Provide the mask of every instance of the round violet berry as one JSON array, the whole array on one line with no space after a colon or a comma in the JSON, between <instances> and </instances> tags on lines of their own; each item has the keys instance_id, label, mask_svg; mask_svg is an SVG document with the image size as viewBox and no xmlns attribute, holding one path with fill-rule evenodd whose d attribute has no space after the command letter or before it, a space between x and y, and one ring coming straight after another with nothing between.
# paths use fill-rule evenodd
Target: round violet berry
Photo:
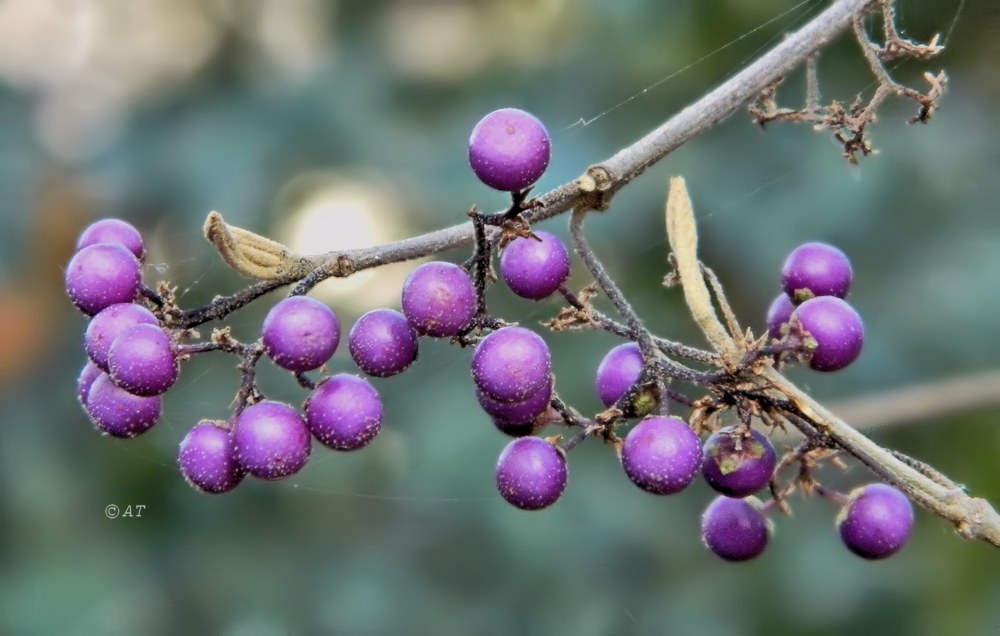
<instances>
[{"instance_id":1,"label":"round violet berry","mask_svg":"<svg viewBox=\"0 0 1000 636\"><path fill-rule=\"evenodd\" d=\"M568 252L562 241L553 234L541 230L534 233L540 240L522 237L516 238L503 250L500 260L500 269L502 277L513 292L519 296L533 300L541 300L552 294L568 279L570 272L570 261Z\"/></svg>"},{"instance_id":2,"label":"round violet berry","mask_svg":"<svg viewBox=\"0 0 1000 636\"><path fill-rule=\"evenodd\" d=\"M810 242L795 248L787 257L782 268L781 280L784 290L797 304L814 297L827 296L845 297L850 289L853 273L848 257L839 249L831 245L818 242Z\"/></svg>"},{"instance_id":3,"label":"round violet berry","mask_svg":"<svg viewBox=\"0 0 1000 636\"><path fill-rule=\"evenodd\" d=\"M750 560L760 555L766 547L772 531L772 526L760 510L760 502L753 497L738 499L720 496L711 502L703 514L701 524L702 540L711 551L724 560L735 562Z\"/></svg>"},{"instance_id":4,"label":"round violet berry","mask_svg":"<svg viewBox=\"0 0 1000 636\"><path fill-rule=\"evenodd\" d=\"M831 296L821 296L806 301L797 307L791 316L791 322L798 325L815 340L816 346L808 363L812 369L820 371L835 371L846 367L860 355L864 339L864 328L862 320L856 311L844 300Z\"/></svg>"},{"instance_id":5,"label":"round violet berry","mask_svg":"<svg viewBox=\"0 0 1000 636\"><path fill-rule=\"evenodd\" d=\"M149 310L140 305L129 303L117 303L102 310L91 319L85 333L84 343L86 352L92 361L102 370L108 371L108 354L112 344L121 333L130 328L139 324L158 325L158 320Z\"/></svg>"},{"instance_id":6,"label":"round violet berry","mask_svg":"<svg viewBox=\"0 0 1000 636\"><path fill-rule=\"evenodd\" d=\"M105 218L94 222L84 229L78 239L76 247L79 250L90 245L101 243L109 243L121 245L130 251L141 262L145 256L145 249L142 238L137 229L130 224L122 220L113 218Z\"/></svg>"},{"instance_id":7,"label":"round violet berry","mask_svg":"<svg viewBox=\"0 0 1000 636\"><path fill-rule=\"evenodd\" d=\"M265 318L262 330L262 338L265 351L274 363L280 367L293 372L304 372L319 368L329 360L338 346L340 337L340 326L337 316L329 307L317 299L307 296L291 296L282 300L272 307Z\"/></svg>"},{"instance_id":8,"label":"round violet berry","mask_svg":"<svg viewBox=\"0 0 1000 636\"><path fill-rule=\"evenodd\" d=\"M100 243L85 247L74 254L66 268L65 275L66 291L73 303L84 313L93 316L108 306L118 303L130 303L136 296L140 289L141 281L141 269L139 261L129 250L118 244Z\"/></svg>"},{"instance_id":9,"label":"round violet berry","mask_svg":"<svg viewBox=\"0 0 1000 636\"><path fill-rule=\"evenodd\" d=\"M621 457L622 465L629 479L639 487L653 494L664 495L678 493L692 483L701 464L702 456L699 439L684 421L671 417L651 416L644 419L629 431L622 446Z\"/></svg>"},{"instance_id":10,"label":"round violet berry","mask_svg":"<svg viewBox=\"0 0 1000 636\"><path fill-rule=\"evenodd\" d=\"M496 481L499 492L507 502L518 508L525 510L538 510L552 505L561 495L565 488L567 479L567 463L563 451L545 439L537 437L522 437L509 442L500 455L496 469Z\"/></svg>"},{"instance_id":11,"label":"round violet berry","mask_svg":"<svg viewBox=\"0 0 1000 636\"><path fill-rule=\"evenodd\" d=\"M875 560L889 557L903 547L910 535L914 521L914 514L911 502L900 490L882 483L874 483L856 489L850 493L848 500L837 519L837 523L842 541L854 553L866 559Z\"/></svg>"},{"instance_id":12,"label":"round violet berry","mask_svg":"<svg viewBox=\"0 0 1000 636\"><path fill-rule=\"evenodd\" d=\"M548 409L552 393L553 385L551 377L540 390L523 401L515 402L500 402L490 397L477 387L476 394L479 403L485 412L490 415L495 426L503 433L513 437L521 437L537 433L537 428L534 421L536 417Z\"/></svg>"},{"instance_id":13,"label":"round violet berry","mask_svg":"<svg viewBox=\"0 0 1000 636\"><path fill-rule=\"evenodd\" d=\"M91 361L88 361L81 371L77 381L77 397L81 405L86 406L89 393L92 386L96 379L102 375L103 371Z\"/></svg>"},{"instance_id":14,"label":"round violet berry","mask_svg":"<svg viewBox=\"0 0 1000 636\"><path fill-rule=\"evenodd\" d=\"M245 408L235 420L231 433L234 446L233 455L242 469L254 476L263 479L280 479L296 473L304 466L309 457L311 449L310 433L303 419L293 407L284 403L266 400Z\"/></svg>"},{"instance_id":15,"label":"round violet berry","mask_svg":"<svg viewBox=\"0 0 1000 636\"><path fill-rule=\"evenodd\" d=\"M246 474L235 459L233 439L227 429L215 422L203 419L188 432L180 443L178 461L182 473L189 485L201 492L211 494L219 494L227 492L238 486Z\"/></svg>"},{"instance_id":16,"label":"round violet berry","mask_svg":"<svg viewBox=\"0 0 1000 636\"><path fill-rule=\"evenodd\" d=\"M500 402L522 402L538 392L551 378L551 362L548 346L538 334L522 327L510 326L493 331L479 342L472 357L472 376L477 386L488 396Z\"/></svg>"},{"instance_id":17,"label":"round violet berry","mask_svg":"<svg viewBox=\"0 0 1000 636\"><path fill-rule=\"evenodd\" d=\"M638 344L630 342L616 346L607 353L598 367L595 386L599 397L606 407L611 407L625 394L640 377L643 365L643 359Z\"/></svg>"},{"instance_id":18,"label":"round violet berry","mask_svg":"<svg viewBox=\"0 0 1000 636\"><path fill-rule=\"evenodd\" d=\"M115 339L108 352L107 360L110 376L115 384L136 395L147 396L162 394L173 385L179 375L179 368L170 337L157 325L139 324L122 331Z\"/></svg>"},{"instance_id":19,"label":"round violet berry","mask_svg":"<svg viewBox=\"0 0 1000 636\"><path fill-rule=\"evenodd\" d=\"M378 377L388 377L402 372L416 360L418 353L418 341L416 332L401 313L387 309L376 309L365 314L356 321L349 334L349 347L351 355L355 362L366 374Z\"/></svg>"},{"instance_id":20,"label":"round violet berry","mask_svg":"<svg viewBox=\"0 0 1000 636\"><path fill-rule=\"evenodd\" d=\"M111 378L103 372L93 383L87 396L86 409L95 425L103 432L117 438L131 438L143 433L153 426L160 417L162 410L162 400L160 396L145 397L132 394L112 383Z\"/></svg>"},{"instance_id":21,"label":"round violet berry","mask_svg":"<svg viewBox=\"0 0 1000 636\"><path fill-rule=\"evenodd\" d=\"M379 395L367 380L348 374L339 374L325 379L317 385L305 402L304 409L308 428L319 441L330 448L341 451L352 451L367 446L380 431L383 417L383 406Z\"/></svg>"},{"instance_id":22,"label":"round violet berry","mask_svg":"<svg viewBox=\"0 0 1000 636\"><path fill-rule=\"evenodd\" d=\"M751 495L767 485L773 474L777 461L775 449L768 437L758 430L751 429L749 437L744 436L744 432L736 427L727 427L712 434L706 441L703 448L702 472L706 481L714 490L727 496L739 498Z\"/></svg>"},{"instance_id":23,"label":"round violet berry","mask_svg":"<svg viewBox=\"0 0 1000 636\"><path fill-rule=\"evenodd\" d=\"M795 307L788 295L784 293L780 293L774 300L769 307L767 314L767 325L770 338L779 340L782 336L782 329L788 322Z\"/></svg>"},{"instance_id":24,"label":"round violet berry","mask_svg":"<svg viewBox=\"0 0 1000 636\"><path fill-rule=\"evenodd\" d=\"M536 182L544 172L549 162L551 152L549 135L541 121L531 114L517 108L506 108L490 112L478 122L471 134L469 142L469 161L476 176L484 183L494 189L511 192L520 191Z\"/></svg>"},{"instance_id":25,"label":"round violet berry","mask_svg":"<svg viewBox=\"0 0 1000 636\"><path fill-rule=\"evenodd\" d=\"M477 299L474 282L466 270L452 263L435 261L418 266L407 276L402 288L402 310L411 326L421 335L435 337L450 337L456 335L469 325L476 312Z\"/></svg>"}]
</instances>

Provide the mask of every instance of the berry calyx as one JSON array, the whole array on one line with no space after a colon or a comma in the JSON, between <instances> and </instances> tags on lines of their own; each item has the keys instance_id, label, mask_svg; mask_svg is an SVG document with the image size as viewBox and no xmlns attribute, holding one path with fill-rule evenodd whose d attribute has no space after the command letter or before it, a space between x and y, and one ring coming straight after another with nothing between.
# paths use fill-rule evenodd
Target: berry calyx
<instances>
[{"instance_id":1,"label":"berry calyx","mask_svg":"<svg viewBox=\"0 0 1000 636\"><path fill-rule=\"evenodd\" d=\"M135 227L125 221L114 218L105 218L94 222L84 229L78 238L76 249L80 250L88 246L100 243L109 243L121 245L130 251L141 262L145 256L145 249L141 235Z\"/></svg>"},{"instance_id":2,"label":"berry calyx","mask_svg":"<svg viewBox=\"0 0 1000 636\"><path fill-rule=\"evenodd\" d=\"M563 451L545 439L537 437L522 437L509 442L499 457L496 469L496 483L501 496L512 505L523 510L538 510L552 505L561 495L565 488L567 480L567 464Z\"/></svg>"},{"instance_id":3,"label":"berry calyx","mask_svg":"<svg viewBox=\"0 0 1000 636\"><path fill-rule=\"evenodd\" d=\"M149 396L162 394L172 386L178 377L179 371L173 345L169 337L158 325L148 324L139 324L122 331L115 339L108 352L107 361L110 375L115 384L136 395Z\"/></svg>"},{"instance_id":4,"label":"berry calyx","mask_svg":"<svg viewBox=\"0 0 1000 636\"><path fill-rule=\"evenodd\" d=\"M349 334L349 350L356 364L368 375L379 377L388 377L402 372L416 360L418 353L417 333L401 313L387 309L376 309L365 314L356 321Z\"/></svg>"},{"instance_id":5,"label":"berry calyx","mask_svg":"<svg viewBox=\"0 0 1000 636\"><path fill-rule=\"evenodd\" d=\"M848 500L837 519L837 524L841 538L846 547L860 557L871 560L883 559L898 552L909 538L914 521L914 514L911 502L900 490L886 484L874 483L856 489L849 494Z\"/></svg>"},{"instance_id":6,"label":"berry calyx","mask_svg":"<svg viewBox=\"0 0 1000 636\"><path fill-rule=\"evenodd\" d=\"M379 395L369 382L357 376L346 374L339 374L325 379L317 385L305 402L304 409L308 428L319 441L330 448L341 451L353 451L366 446L380 432L383 415L383 406Z\"/></svg>"},{"instance_id":7,"label":"berry calyx","mask_svg":"<svg viewBox=\"0 0 1000 636\"><path fill-rule=\"evenodd\" d=\"M570 272L570 261L568 252L562 241L553 234L542 231L533 232L540 240L527 237L516 238L501 252L500 265L501 275L510 289L519 296L533 300L540 300L546 298L556 291L568 279Z\"/></svg>"},{"instance_id":8,"label":"berry calyx","mask_svg":"<svg viewBox=\"0 0 1000 636\"><path fill-rule=\"evenodd\" d=\"M760 555L766 547L772 530L770 523L760 510L760 503L756 498L736 499L724 496L719 496L711 502L703 514L701 525L702 540L711 551L722 559L733 562L750 560Z\"/></svg>"},{"instance_id":9,"label":"berry calyx","mask_svg":"<svg viewBox=\"0 0 1000 636\"><path fill-rule=\"evenodd\" d=\"M71 300L83 313L92 316L109 306L118 303L130 303L138 294L141 284L141 266L134 254L120 244L99 243L84 247L73 255L66 268L65 277L66 291Z\"/></svg>"},{"instance_id":10,"label":"berry calyx","mask_svg":"<svg viewBox=\"0 0 1000 636\"><path fill-rule=\"evenodd\" d=\"M599 398L606 407L611 407L625 394L640 377L643 366L643 358L638 344L631 342L616 346L607 353L601 361L597 370L595 385Z\"/></svg>"},{"instance_id":11,"label":"berry calyx","mask_svg":"<svg viewBox=\"0 0 1000 636\"><path fill-rule=\"evenodd\" d=\"M421 335L435 337L453 337L468 326L475 315L477 303L476 289L473 280L465 270L455 264L436 260L417 267L407 276L402 289L402 310L411 326Z\"/></svg>"},{"instance_id":12,"label":"berry calyx","mask_svg":"<svg viewBox=\"0 0 1000 636\"><path fill-rule=\"evenodd\" d=\"M245 473L234 457L235 446L229 431L215 422L208 420L202 420L187 432L179 446L178 462L182 473L188 483L198 491L210 494L221 494L233 489L244 479Z\"/></svg>"},{"instance_id":13,"label":"berry calyx","mask_svg":"<svg viewBox=\"0 0 1000 636\"><path fill-rule=\"evenodd\" d=\"M271 480L283 478L296 473L304 466L309 457L311 449L310 433L303 418L289 404L273 401L263 401L246 407L235 420L231 433L234 445L234 457L243 470L258 478Z\"/></svg>"},{"instance_id":14,"label":"berry calyx","mask_svg":"<svg viewBox=\"0 0 1000 636\"><path fill-rule=\"evenodd\" d=\"M829 244L818 242L810 242L799 246L790 253L783 264L781 278L782 285L786 293L797 304L814 297L823 296L832 296L843 298L848 294L852 280L853 274L849 259L841 250Z\"/></svg>"},{"instance_id":15,"label":"berry calyx","mask_svg":"<svg viewBox=\"0 0 1000 636\"><path fill-rule=\"evenodd\" d=\"M551 152L549 135L540 120L526 111L514 108L504 108L489 113L478 122L471 133L468 152L470 164L477 177L488 186L501 191L514 192L520 191L535 183L544 172L549 162Z\"/></svg>"},{"instance_id":16,"label":"berry calyx","mask_svg":"<svg viewBox=\"0 0 1000 636\"><path fill-rule=\"evenodd\" d=\"M307 296L291 296L274 305L265 318L262 329L262 340L266 353L277 366L296 373L317 369L328 361L338 346L340 337L340 323L333 310L317 299Z\"/></svg>"},{"instance_id":17,"label":"berry calyx","mask_svg":"<svg viewBox=\"0 0 1000 636\"><path fill-rule=\"evenodd\" d=\"M809 358L809 366L815 370L827 372L839 370L847 366L859 356L863 347L864 337L864 327L861 317L845 300L831 296L821 296L806 301L797 307L793 313L790 320L793 325L797 325L814 340L816 345Z\"/></svg>"},{"instance_id":18,"label":"berry calyx","mask_svg":"<svg viewBox=\"0 0 1000 636\"><path fill-rule=\"evenodd\" d=\"M699 439L684 421L672 417L649 416L632 428L627 435L621 448L621 463L629 479L640 488L653 494L666 495L679 492L692 483L701 464L702 456Z\"/></svg>"},{"instance_id":19,"label":"berry calyx","mask_svg":"<svg viewBox=\"0 0 1000 636\"><path fill-rule=\"evenodd\" d=\"M773 339L780 339L782 336L782 329L788 323L795 306L792 301L786 293L780 293L772 302L768 309L766 319L769 337Z\"/></svg>"},{"instance_id":20,"label":"berry calyx","mask_svg":"<svg viewBox=\"0 0 1000 636\"><path fill-rule=\"evenodd\" d=\"M548 346L538 334L522 327L510 326L493 331L479 342L472 357L472 376L477 386L488 396L500 402L517 402L524 401L541 390L550 379L551 363Z\"/></svg>"},{"instance_id":21,"label":"berry calyx","mask_svg":"<svg viewBox=\"0 0 1000 636\"><path fill-rule=\"evenodd\" d=\"M128 329L139 324L158 325L158 320L149 310L140 305L129 303L118 303L105 308L92 318L85 333L84 342L85 350L92 361L102 370L108 371L108 356L111 346L119 335Z\"/></svg>"},{"instance_id":22,"label":"berry calyx","mask_svg":"<svg viewBox=\"0 0 1000 636\"><path fill-rule=\"evenodd\" d=\"M740 498L753 494L766 486L771 479L777 462L775 448L769 439L760 431L752 428L746 436L745 430L737 427L728 427L713 433L706 441L703 448L702 474L707 483L715 490L726 496Z\"/></svg>"}]
</instances>

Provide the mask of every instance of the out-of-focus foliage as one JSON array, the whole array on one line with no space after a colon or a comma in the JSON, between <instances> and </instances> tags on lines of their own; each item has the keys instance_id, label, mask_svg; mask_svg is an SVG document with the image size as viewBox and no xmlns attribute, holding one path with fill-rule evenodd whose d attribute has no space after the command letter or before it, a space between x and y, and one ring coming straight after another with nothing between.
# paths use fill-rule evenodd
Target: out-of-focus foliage
<instances>
[{"instance_id":1,"label":"out-of-focus foliage","mask_svg":"<svg viewBox=\"0 0 1000 636\"><path fill-rule=\"evenodd\" d=\"M144 438L122 443L97 436L73 399L84 323L61 294L61 273L79 229L96 216L119 215L141 228L150 244L147 278L173 280L188 307L245 284L221 265L199 233L208 210L311 251L384 241L458 222L471 204L495 210L505 202L474 179L465 160L467 133L482 114L500 106L526 107L549 125L555 154L540 190L562 183L660 123L826 5L818 0L619 2L540 0L329 2L306 0L131 2L10 0L0 4L0 387L4 418L0 490L0 632L14 634L408 634L845 633L978 634L1000 630L1000 556L988 546L962 542L945 524L921 512L911 545L888 562L873 565L850 556L838 543L828 502L794 500L795 518L777 518L777 534L763 558L737 567L720 562L698 543L699 513L712 495L700 485L669 499L646 495L627 482L611 450L591 439L571 453L569 487L557 506L533 515L512 509L494 492L492 466L505 441L475 406L466 352L425 340L417 367L400 377L376 382L386 401L385 431L362 453L338 454L317 447L304 473L281 483L247 482L229 496L203 497L186 486L174 466L176 443L199 417L224 417L238 381L233 358L204 356L188 365L167 400L165 419ZM871 133L881 153L851 170L826 134L779 123L762 132L742 113L677 152L617 196L611 212L588 223L596 247L644 316L662 333L700 343L675 291L664 290L663 199L667 175L684 174L701 217L703 255L727 286L739 314L758 326L777 287L779 264L794 244L813 239L835 242L852 257L857 278L852 300L868 323L866 350L856 365L838 375L794 374L821 399L996 367L1000 285L1000 128L996 125L1000 18L993 0L900 0L901 24L917 39L942 31L949 49L938 59L895 69L908 82L927 70L948 69L951 88L930 126L906 126L912 104L890 104ZM1000 502L1000 437L995 410L876 433L879 440L926 460L995 502ZM615 339L603 334L551 335L559 391L583 410L596 410L592 371ZM406 265L320 288L347 325L367 308L396 304ZM847 38L820 59L822 96L847 102L873 82ZM558 302L530 303L496 289L497 312L530 325L555 313ZM265 367L264 384L274 397L300 402L303 393L289 378ZM261 303L230 320L238 337L253 338L266 308ZM107 504L146 506L141 519L106 519ZM782 100L797 106L803 82L794 76L783 89ZM868 476L856 465L837 483L858 484ZM343 346L330 368L354 370Z\"/></svg>"}]
</instances>

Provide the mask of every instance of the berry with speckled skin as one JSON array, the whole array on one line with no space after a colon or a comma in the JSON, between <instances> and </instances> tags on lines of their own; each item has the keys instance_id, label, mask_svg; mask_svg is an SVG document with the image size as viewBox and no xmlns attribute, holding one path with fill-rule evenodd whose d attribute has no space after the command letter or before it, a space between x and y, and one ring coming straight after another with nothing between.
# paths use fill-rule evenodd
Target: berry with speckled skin
<instances>
[{"instance_id":1,"label":"berry with speckled skin","mask_svg":"<svg viewBox=\"0 0 1000 636\"><path fill-rule=\"evenodd\" d=\"M329 307L317 299L306 296L292 296L282 300L271 308L264 320L262 331L262 338L265 351L276 365L293 372L304 372L319 368L329 360L338 346L340 337L340 326L338 318Z\"/></svg>"},{"instance_id":2,"label":"berry with speckled skin","mask_svg":"<svg viewBox=\"0 0 1000 636\"><path fill-rule=\"evenodd\" d=\"M702 540L711 551L724 560L735 562L750 560L760 555L767 546L772 531L771 525L760 510L760 502L753 497L742 499L720 496L711 502L703 514L701 525Z\"/></svg>"},{"instance_id":3,"label":"berry with speckled skin","mask_svg":"<svg viewBox=\"0 0 1000 636\"><path fill-rule=\"evenodd\" d=\"M758 430L751 429L749 437L744 436L744 432L736 427L726 427L712 434L706 441L703 447L702 473L707 483L715 490L727 496L739 498L753 494L766 486L772 477L777 461L775 449L770 440Z\"/></svg>"},{"instance_id":4,"label":"berry with speckled skin","mask_svg":"<svg viewBox=\"0 0 1000 636\"><path fill-rule=\"evenodd\" d=\"M136 395L149 396L162 394L172 386L178 377L179 369L172 342L167 334L157 325L139 324L122 331L115 339L108 352L107 359L110 377L115 384Z\"/></svg>"},{"instance_id":5,"label":"berry with speckled skin","mask_svg":"<svg viewBox=\"0 0 1000 636\"><path fill-rule=\"evenodd\" d=\"M810 242L799 246L789 254L784 263L781 276L782 285L787 294L797 304L814 297L825 296L845 297L849 291L853 275L850 261L842 251L831 245L818 242Z\"/></svg>"},{"instance_id":6,"label":"berry with speckled skin","mask_svg":"<svg viewBox=\"0 0 1000 636\"><path fill-rule=\"evenodd\" d=\"M129 303L118 303L105 308L92 318L86 330L84 340L85 350L92 361L102 370L108 371L108 354L112 344L121 333L134 326L141 324L154 325L158 324L156 317L147 309L140 305Z\"/></svg>"},{"instance_id":7,"label":"berry with speckled skin","mask_svg":"<svg viewBox=\"0 0 1000 636\"><path fill-rule=\"evenodd\" d=\"M296 410L288 404L266 400L247 407L236 417L231 433L234 445L233 455L241 468L255 477L272 480L286 477L298 472L307 463L311 449L311 436L305 422Z\"/></svg>"},{"instance_id":8,"label":"berry with speckled skin","mask_svg":"<svg viewBox=\"0 0 1000 636\"><path fill-rule=\"evenodd\" d=\"M470 164L475 174L485 184L494 189L511 192L523 190L537 181L544 172L549 162L551 152L549 135L541 121L531 114L517 108L504 108L489 113L479 121L471 133L468 152Z\"/></svg>"},{"instance_id":9,"label":"berry with speckled skin","mask_svg":"<svg viewBox=\"0 0 1000 636\"><path fill-rule=\"evenodd\" d=\"M910 535L914 521L913 507L908 498L899 490L886 484L874 483L856 489L850 493L848 500L837 519L837 523L842 541L855 554L869 560L883 559L894 554L903 547Z\"/></svg>"},{"instance_id":10,"label":"berry with speckled skin","mask_svg":"<svg viewBox=\"0 0 1000 636\"><path fill-rule=\"evenodd\" d=\"M622 446L621 457L622 465L629 479L639 487L653 494L664 495L680 492L693 481L702 461L701 447L698 438L684 421L672 417L650 416L643 420L629 431Z\"/></svg>"},{"instance_id":11,"label":"berry with speckled skin","mask_svg":"<svg viewBox=\"0 0 1000 636\"><path fill-rule=\"evenodd\" d=\"M118 244L100 243L87 246L75 253L67 266L65 273L65 286L68 295L77 308L86 314L92 316L109 306L118 303L130 303L139 292L141 284L141 267L139 262L129 250Z\"/></svg>"},{"instance_id":12,"label":"berry with speckled skin","mask_svg":"<svg viewBox=\"0 0 1000 636\"><path fill-rule=\"evenodd\" d=\"M521 437L537 433L534 419L548 408L552 396L553 383L551 377L540 390L523 401L513 402L500 402L490 397L477 387L476 394L479 403L485 412L490 415L495 426L502 432L512 437Z\"/></svg>"},{"instance_id":13,"label":"berry with speckled skin","mask_svg":"<svg viewBox=\"0 0 1000 636\"><path fill-rule=\"evenodd\" d=\"M510 289L519 296L533 300L540 300L546 298L556 291L568 279L570 272L570 261L568 252L562 241L553 234L542 231L533 232L540 240L523 237L516 238L503 250L500 260L500 269L502 277Z\"/></svg>"},{"instance_id":14,"label":"berry with speckled skin","mask_svg":"<svg viewBox=\"0 0 1000 636\"><path fill-rule=\"evenodd\" d=\"M102 431L114 437L123 438L131 438L143 433L153 426L160 417L162 410L162 400L160 396L145 397L135 395L115 385L107 374L101 373L93 382L87 395L86 409L95 425Z\"/></svg>"},{"instance_id":15,"label":"berry with speckled skin","mask_svg":"<svg viewBox=\"0 0 1000 636\"><path fill-rule=\"evenodd\" d=\"M383 417L383 407L379 394L367 380L354 375L339 374L323 380L312 392L305 402L304 409L308 428L319 441L330 448L341 451L352 451L368 445L380 431Z\"/></svg>"},{"instance_id":16,"label":"berry with speckled skin","mask_svg":"<svg viewBox=\"0 0 1000 636\"><path fill-rule=\"evenodd\" d=\"M795 308L795 306L787 294L781 292L774 300L769 307L766 317L769 336L772 338L782 338L782 329L788 322Z\"/></svg>"},{"instance_id":17,"label":"berry with speckled skin","mask_svg":"<svg viewBox=\"0 0 1000 636\"><path fill-rule=\"evenodd\" d=\"M525 401L544 387L551 374L551 361L548 346L538 334L525 328L512 326L493 331L479 342L472 357L472 376L477 386L488 396L500 402Z\"/></svg>"},{"instance_id":18,"label":"berry with speckled skin","mask_svg":"<svg viewBox=\"0 0 1000 636\"><path fill-rule=\"evenodd\" d=\"M804 302L795 309L790 320L814 339L817 345L809 360L809 365L812 369L826 372L839 370L847 366L859 356L863 347L864 337L864 325L858 313L844 300L831 296L820 296Z\"/></svg>"},{"instance_id":19,"label":"berry with speckled skin","mask_svg":"<svg viewBox=\"0 0 1000 636\"><path fill-rule=\"evenodd\" d=\"M450 337L456 335L469 325L475 315L477 302L474 281L464 269L452 263L436 261L418 266L407 276L402 289L402 310L411 326L421 335L433 337Z\"/></svg>"},{"instance_id":20,"label":"berry with speckled skin","mask_svg":"<svg viewBox=\"0 0 1000 636\"><path fill-rule=\"evenodd\" d=\"M406 369L416 360L418 353L418 340L416 332L401 313L387 309L376 309L365 314L356 321L349 334L349 347L351 355L355 362L366 374L378 377L388 377L400 373Z\"/></svg>"},{"instance_id":21,"label":"berry with speckled skin","mask_svg":"<svg viewBox=\"0 0 1000 636\"><path fill-rule=\"evenodd\" d=\"M210 494L218 494L228 492L237 486L245 476L245 472L234 457L234 443L229 431L218 423L208 420L202 420L187 432L179 446L178 462L182 473L189 484L198 491Z\"/></svg>"},{"instance_id":22,"label":"berry with speckled skin","mask_svg":"<svg viewBox=\"0 0 1000 636\"><path fill-rule=\"evenodd\" d=\"M510 442L503 450L499 458L496 469L496 482L499 491L506 501L518 508L525 510L538 510L552 505L561 495L565 488L567 479L567 466L564 452L545 439L537 437L521 437Z\"/></svg>"},{"instance_id":23,"label":"berry with speckled skin","mask_svg":"<svg viewBox=\"0 0 1000 636\"><path fill-rule=\"evenodd\" d=\"M595 388L603 404L607 407L611 407L624 395L640 377L643 365L643 359L638 344L630 342L615 347L608 352L602 360L597 370Z\"/></svg>"},{"instance_id":24,"label":"berry with speckled skin","mask_svg":"<svg viewBox=\"0 0 1000 636\"><path fill-rule=\"evenodd\" d=\"M137 229L130 224L122 220L113 218L107 218L96 221L83 230L78 239L76 248L79 250L91 245L101 243L109 243L121 245L130 251L141 262L145 256L145 249L142 238Z\"/></svg>"},{"instance_id":25,"label":"berry with speckled skin","mask_svg":"<svg viewBox=\"0 0 1000 636\"><path fill-rule=\"evenodd\" d=\"M80 404L86 407L88 395L91 388L96 379L102 375L103 371L91 361L88 361L81 371L77 381L77 397Z\"/></svg>"}]
</instances>

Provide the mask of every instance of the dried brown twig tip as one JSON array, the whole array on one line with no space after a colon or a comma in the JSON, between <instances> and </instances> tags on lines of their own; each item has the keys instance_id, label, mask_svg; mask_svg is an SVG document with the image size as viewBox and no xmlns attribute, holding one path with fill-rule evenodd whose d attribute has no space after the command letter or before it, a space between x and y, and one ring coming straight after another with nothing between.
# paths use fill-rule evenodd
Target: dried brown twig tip
<instances>
[{"instance_id":1,"label":"dried brown twig tip","mask_svg":"<svg viewBox=\"0 0 1000 636\"><path fill-rule=\"evenodd\" d=\"M291 252L287 247L273 240L255 233L226 223L220 213L213 211L208 215L203 228L206 239L211 242L227 265L238 273L259 280L279 280L290 276L300 278L316 267L314 262Z\"/></svg>"}]
</instances>

